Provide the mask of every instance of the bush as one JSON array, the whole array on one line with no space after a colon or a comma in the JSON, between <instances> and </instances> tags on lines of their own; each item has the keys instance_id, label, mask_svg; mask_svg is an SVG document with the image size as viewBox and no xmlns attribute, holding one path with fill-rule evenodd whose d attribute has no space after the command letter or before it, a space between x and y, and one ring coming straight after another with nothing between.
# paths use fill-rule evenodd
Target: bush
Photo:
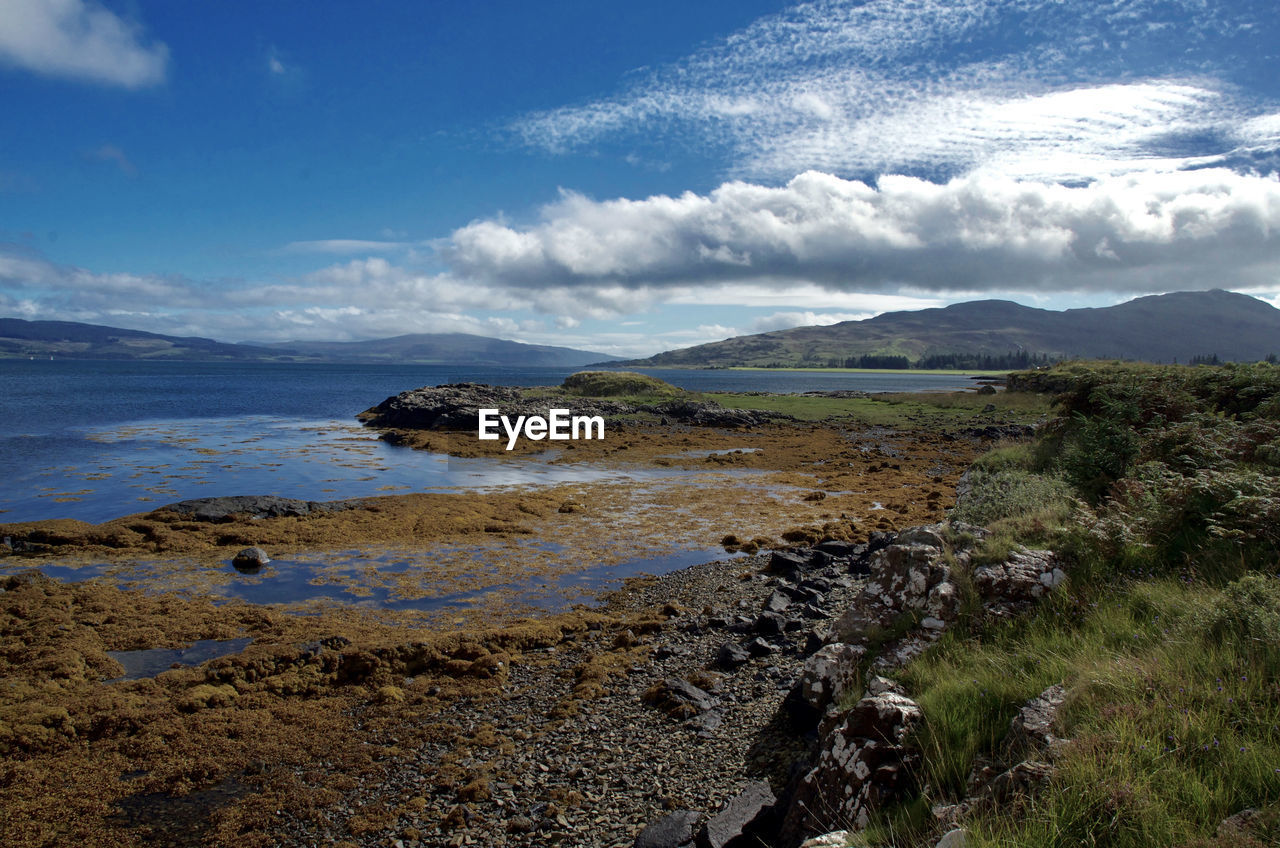
<instances>
[{"instance_id":1,"label":"bush","mask_svg":"<svg viewBox=\"0 0 1280 848\"><path fill-rule=\"evenodd\" d=\"M580 396L601 397L648 395L676 395L682 390L657 378L635 372L623 371L586 371L572 374L564 380L562 387L569 392Z\"/></svg>"},{"instance_id":2,"label":"bush","mask_svg":"<svg viewBox=\"0 0 1280 848\"><path fill-rule=\"evenodd\" d=\"M1280 580L1252 573L1227 585L1209 610L1207 633L1213 639L1219 641L1231 639L1244 646L1270 646L1280 642Z\"/></svg>"},{"instance_id":3,"label":"bush","mask_svg":"<svg viewBox=\"0 0 1280 848\"><path fill-rule=\"evenodd\" d=\"M973 524L986 525L1005 519L1022 517L1065 506L1068 513L1073 499L1072 489L1063 479L1053 476L1036 474L1012 467L992 472L975 467L970 473L969 480L972 488L958 503L951 514L951 519Z\"/></svg>"}]
</instances>

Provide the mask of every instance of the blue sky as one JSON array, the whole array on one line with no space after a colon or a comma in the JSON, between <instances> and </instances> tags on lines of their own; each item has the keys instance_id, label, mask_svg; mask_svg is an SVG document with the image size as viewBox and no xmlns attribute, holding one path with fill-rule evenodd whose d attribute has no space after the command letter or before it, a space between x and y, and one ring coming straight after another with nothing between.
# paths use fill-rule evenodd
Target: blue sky
<instances>
[{"instance_id":1,"label":"blue sky","mask_svg":"<svg viewBox=\"0 0 1280 848\"><path fill-rule=\"evenodd\" d=\"M227 340L354 339L455 330L634 356L755 331L994 296L1055 308L1110 303L1151 292L1226 287L1280 302L1280 19L1272 2L997 0L830 2L515 2L349 3L0 0L0 316L86 321Z\"/></svg>"}]
</instances>

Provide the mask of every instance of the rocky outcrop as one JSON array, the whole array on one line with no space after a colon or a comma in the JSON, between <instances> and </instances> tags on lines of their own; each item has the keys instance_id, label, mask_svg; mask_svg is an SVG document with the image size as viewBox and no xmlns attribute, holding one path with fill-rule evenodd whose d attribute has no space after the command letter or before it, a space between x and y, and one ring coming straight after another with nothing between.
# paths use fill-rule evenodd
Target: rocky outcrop
<instances>
[{"instance_id":1,"label":"rocky outcrop","mask_svg":"<svg viewBox=\"0 0 1280 848\"><path fill-rule=\"evenodd\" d=\"M574 415L602 416L609 423L641 412L686 425L727 428L748 428L785 416L764 411L725 408L714 402L679 399L657 400L652 403L628 403L620 401L554 394L550 388L531 392L517 387L467 383L458 383L414 389L389 398L358 416L368 425L388 429L476 431L481 408L495 408L513 420L516 416L547 415L550 408L567 408Z\"/></svg>"},{"instance_id":2,"label":"rocky outcrop","mask_svg":"<svg viewBox=\"0 0 1280 848\"><path fill-rule=\"evenodd\" d=\"M903 742L922 717L919 707L910 699L892 692L861 699L823 739L816 764L801 780L792 799L781 830L780 844L793 845L809 834L825 832L840 824L854 824L860 829L867 825L870 812L888 800L912 789L912 769L919 755Z\"/></svg>"},{"instance_id":3,"label":"rocky outcrop","mask_svg":"<svg viewBox=\"0 0 1280 848\"><path fill-rule=\"evenodd\" d=\"M166 506L156 512L169 511L196 521L218 523L230 521L237 516L260 518L320 514L362 508L365 504L360 499L323 502L309 501L274 496L260 495L201 498L183 501Z\"/></svg>"}]
</instances>

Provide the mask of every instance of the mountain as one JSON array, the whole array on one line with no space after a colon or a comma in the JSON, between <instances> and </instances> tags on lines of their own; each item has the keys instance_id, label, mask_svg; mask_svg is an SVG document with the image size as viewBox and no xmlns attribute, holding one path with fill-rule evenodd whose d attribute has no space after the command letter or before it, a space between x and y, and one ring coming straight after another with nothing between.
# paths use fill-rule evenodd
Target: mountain
<instances>
[{"instance_id":1,"label":"mountain","mask_svg":"<svg viewBox=\"0 0 1280 848\"><path fill-rule=\"evenodd\" d=\"M296 358L343 362L397 362L575 367L616 359L602 354L562 347L534 345L468 334L450 333L446 334L412 334L377 340L353 342L291 342L266 345L271 350L288 353Z\"/></svg>"},{"instance_id":2,"label":"mountain","mask_svg":"<svg viewBox=\"0 0 1280 848\"><path fill-rule=\"evenodd\" d=\"M1006 356L1016 352L1055 358L1112 358L1184 363L1195 356L1215 354L1223 360L1255 361L1280 352L1280 310L1256 298L1221 290L1148 296L1114 306L1052 311L1001 300L974 301L925 310L884 313L873 318L824 326L810 326L745 336L663 353L627 365L704 367L713 366L817 366L843 363L861 356L903 357L914 363L931 356L968 355Z\"/></svg>"},{"instance_id":3,"label":"mountain","mask_svg":"<svg viewBox=\"0 0 1280 848\"><path fill-rule=\"evenodd\" d=\"M421 334L361 342L294 342L275 344L230 344L199 337L179 337L76 322L46 321L0 318L0 358L50 358L131 360L266 361L546 366L572 368L611 359L599 353L523 343L466 334Z\"/></svg>"}]
</instances>

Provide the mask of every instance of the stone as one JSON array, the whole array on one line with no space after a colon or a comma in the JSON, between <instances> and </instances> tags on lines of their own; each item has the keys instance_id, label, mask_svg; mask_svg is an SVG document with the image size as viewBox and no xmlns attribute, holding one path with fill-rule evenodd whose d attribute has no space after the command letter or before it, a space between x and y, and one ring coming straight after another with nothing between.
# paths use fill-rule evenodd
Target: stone
<instances>
[{"instance_id":1,"label":"stone","mask_svg":"<svg viewBox=\"0 0 1280 848\"><path fill-rule=\"evenodd\" d=\"M957 828L949 831L943 835L934 848L964 848L967 844L967 831L961 828Z\"/></svg>"},{"instance_id":2,"label":"stone","mask_svg":"<svg viewBox=\"0 0 1280 848\"><path fill-rule=\"evenodd\" d=\"M783 635L787 628L787 618L776 612L764 612L756 620L754 628L756 632L763 636L770 637L778 637Z\"/></svg>"},{"instance_id":3,"label":"stone","mask_svg":"<svg viewBox=\"0 0 1280 848\"><path fill-rule=\"evenodd\" d=\"M845 848L849 843L851 833L846 830L840 830L807 839L801 844L800 848Z\"/></svg>"},{"instance_id":4,"label":"stone","mask_svg":"<svg viewBox=\"0 0 1280 848\"><path fill-rule=\"evenodd\" d=\"M1259 815L1259 810L1247 808L1223 820L1217 828L1216 835L1219 839L1227 839L1238 840L1242 837L1250 837L1255 827L1255 820Z\"/></svg>"},{"instance_id":5,"label":"stone","mask_svg":"<svg viewBox=\"0 0 1280 848\"><path fill-rule=\"evenodd\" d=\"M907 546L914 545L923 545L941 550L945 548L945 542L942 535L944 524L939 524L919 526L907 529L900 532L894 544Z\"/></svg>"},{"instance_id":6,"label":"stone","mask_svg":"<svg viewBox=\"0 0 1280 848\"><path fill-rule=\"evenodd\" d=\"M993 779L990 786L991 798L996 804L1005 805L1018 798L1029 798L1038 792L1053 776L1055 769L1051 765L1036 761L1022 761Z\"/></svg>"},{"instance_id":7,"label":"stone","mask_svg":"<svg viewBox=\"0 0 1280 848\"><path fill-rule=\"evenodd\" d=\"M229 521L236 515L246 515L253 518L282 517L289 516L294 517L341 511L363 507L365 502L358 500L343 500L327 502L306 501L275 496L225 496L187 500L163 507L161 511L171 511L195 521L218 523Z\"/></svg>"},{"instance_id":8,"label":"stone","mask_svg":"<svg viewBox=\"0 0 1280 848\"><path fill-rule=\"evenodd\" d=\"M899 744L922 717L921 709L912 700L894 692L886 692L879 695L864 697L845 715L846 734L862 738L885 741L894 744Z\"/></svg>"},{"instance_id":9,"label":"stone","mask_svg":"<svg viewBox=\"0 0 1280 848\"><path fill-rule=\"evenodd\" d=\"M859 664L867 652L864 646L839 643L832 643L821 648L806 660L801 673L800 687L802 699L814 710L821 714L829 705L839 701L846 691L858 684Z\"/></svg>"},{"instance_id":10,"label":"stone","mask_svg":"<svg viewBox=\"0 0 1280 848\"><path fill-rule=\"evenodd\" d=\"M737 643L730 642L722 645L717 654L716 664L722 668L731 669L742 665L749 661L751 655L745 647Z\"/></svg>"},{"instance_id":11,"label":"stone","mask_svg":"<svg viewBox=\"0 0 1280 848\"><path fill-rule=\"evenodd\" d=\"M1047 751L1057 740L1052 731L1057 714L1065 699L1066 689L1060 684L1055 684L1023 706L1010 722L1009 744L1016 750L1039 752Z\"/></svg>"},{"instance_id":12,"label":"stone","mask_svg":"<svg viewBox=\"0 0 1280 848\"><path fill-rule=\"evenodd\" d=\"M680 678L669 677L653 687L643 695L643 700L661 710L672 718L686 719L713 708L714 702L708 693L696 686Z\"/></svg>"},{"instance_id":13,"label":"stone","mask_svg":"<svg viewBox=\"0 0 1280 848\"><path fill-rule=\"evenodd\" d=\"M808 558L799 553L788 551L773 551L767 569L771 572L781 574L799 573L808 567Z\"/></svg>"},{"instance_id":14,"label":"stone","mask_svg":"<svg viewBox=\"0 0 1280 848\"><path fill-rule=\"evenodd\" d=\"M791 599L781 591L775 590L765 602L763 609L768 612L782 613L791 605Z\"/></svg>"},{"instance_id":15,"label":"stone","mask_svg":"<svg viewBox=\"0 0 1280 848\"><path fill-rule=\"evenodd\" d=\"M777 647L773 644L762 638L758 637L745 644L745 647L752 657L756 657L767 656L777 651Z\"/></svg>"},{"instance_id":16,"label":"stone","mask_svg":"<svg viewBox=\"0 0 1280 848\"><path fill-rule=\"evenodd\" d=\"M256 570L271 561L266 552L261 548L256 546L241 550L232 559L233 566L238 570Z\"/></svg>"},{"instance_id":17,"label":"stone","mask_svg":"<svg viewBox=\"0 0 1280 848\"><path fill-rule=\"evenodd\" d=\"M633 844L633 848L680 848L692 844L694 836L694 827L701 816L696 811L680 810L671 813L646 826L637 836Z\"/></svg>"},{"instance_id":18,"label":"stone","mask_svg":"<svg viewBox=\"0 0 1280 848\"><path fill-rule=\"evenodd\" d=\"M698 834L697 845L701 848L723 848L741 837L748 837L767 817L777 800L767 782L760 781L748 785L743 791L707 822Z\"/></svg>"},{"instance_id":19,"label":"stone","mask_svg":"<svg viewBox=\"0 0 1280 848\"><path fill-rule=\"evenodd\" d=\"M1041 598L1065 579L1065 572L1060 568L1053 552L1044 550L1022 550L1012 553L1008 560L1002 563L975 568L973 574L974 585L984 598L995 603L1023 603Z\"/></svg>"},{"instance_id":20,"label":"stone","mask_svg":"<svg viewBox=\"0 0 1280 848\"><path fill-rule=\"evenodd\" d=\"M896 682L888 678L878 675L873 675L867 680L866 691L868 695L876 696L888 693L900 695L905 695L900 685Z\"/></svg>"},{"instance_id":21,"label":"stone","mask_svg":"<svg viewBox=\"0 0 1280 848\"><path fill-rule=\"evenodd\" d=\"M815 546L816 550L837 558L844 558L853 555L855 547L853 543L835 540L821 542Z\"/></svg>"}]
</instances>

